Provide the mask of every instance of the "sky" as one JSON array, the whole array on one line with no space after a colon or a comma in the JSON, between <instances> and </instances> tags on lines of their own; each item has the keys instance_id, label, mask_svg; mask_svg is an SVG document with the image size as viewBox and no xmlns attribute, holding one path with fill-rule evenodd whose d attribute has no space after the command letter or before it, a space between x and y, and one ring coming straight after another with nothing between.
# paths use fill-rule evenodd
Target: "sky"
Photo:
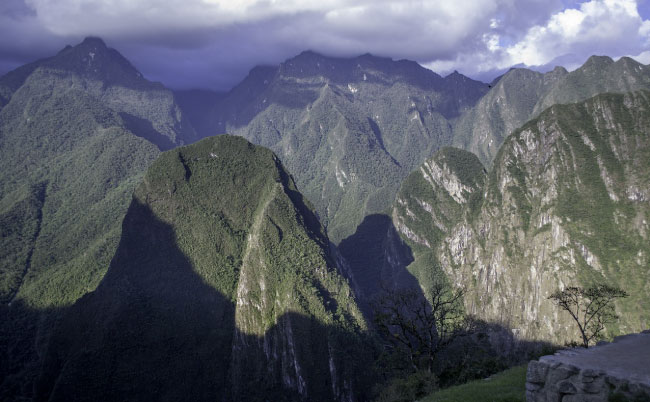
<instances>
[{"instance_id":1,"label":"sky","mask_svg":"<svg viewBox=\"0 0 650 402\"><path fill-rule=\"evenodd\" d=\"M330 56L349 57L367 53L397 59L411 59L442 75L456 71L487 82L512 66L525 66L544 71L561 64L570 70L578 67L591 55L630 56L645 64L650 64L650 0L363 0L0 0L0 74L31 61L52 55L68 44L75 45L88 36L98 36L129 59L148 79L161 82L172 88L203 88L227 90L243 79L253 66L263 64L277 64L307 49Z\"/></svg>"}]
</instances>

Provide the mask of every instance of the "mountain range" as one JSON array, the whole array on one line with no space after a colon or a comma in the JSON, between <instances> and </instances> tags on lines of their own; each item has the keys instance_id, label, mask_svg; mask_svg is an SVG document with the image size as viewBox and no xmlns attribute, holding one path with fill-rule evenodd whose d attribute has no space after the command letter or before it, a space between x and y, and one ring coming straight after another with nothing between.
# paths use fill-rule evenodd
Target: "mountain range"
<instances>
[{"instance_id":1,"label":"mountain range","mask_svg":"<svg viewBox=\"0 0 650 402\"><path fill-rule=\"evenodd\" d=\"M145 79L130 62L98 38L89 38L52 56L21 67L0 78L0 399L57 400L125 399L255 400L367 400L373 383L372 303L384 288L415 287L426 291L435 276L444 275L451 285L466 288L465 309L480 318L509 328L522 339L566 342L576 334L569 321L546 298L558 287L606 282L625 288L631 296L616 305L622 320L607 329L610 335L648 327L648 234L650 98L650 68L627 58L592 57L574 72L559 67L546 74L515 68L488 85L455 73L444 78L412 62L365 55L345 59L305 52L277 66L259 66L229 92L173 91Z\"/></svg>"}]
</instances>

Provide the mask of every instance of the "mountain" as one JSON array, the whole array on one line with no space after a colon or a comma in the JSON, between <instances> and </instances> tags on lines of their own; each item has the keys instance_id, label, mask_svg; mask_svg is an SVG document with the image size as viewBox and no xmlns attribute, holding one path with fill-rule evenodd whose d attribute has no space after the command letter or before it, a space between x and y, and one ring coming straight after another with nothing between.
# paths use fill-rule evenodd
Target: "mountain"
<instances>
[{"instance_id":1,"label":"mountain","mask_svg":"<svg viewBox=\"0 0 650 402\"><path fill-rule=\"evenodd\" d=\"M293 174L301 191L312 201L332 240L337 243L353 233L365 216L388 209L402 180L438 148L451 143L451 124L466 110L473 106L488 89L486 85L456 73L444 78L412 61L398 61L366 55L353 58L331 58L308 51L279 65L253 68L245 80L216 102L207 121L193 121L194 126L203 127L202 136L225 132L242 136L255 143L271 148Z\"/></svg>"},{"instance_id":2,"label":"mountain","mask_svg":"<svg viewBox=\"0 0 650 402\"><path fill-rule=\"evenodd\" d=\"M440 150L419 168L410 174L401 186L391 212L391 218L394 226L414 255L413 261L407 268L417 278L422 287L426 289L431 281L432 276L444 272L436 252L455 226L463 217L465 213L470 213L476 206L487 176L487 172L474 154L455 148L448 147Z\"/></svg>"},{"instance_id":3,"label":"mountain","mask_svg":"<svg viewBox=\"0 0 650 402\"><path fill-rule=\"evenodd\" d=\"M168 149L177 145L196 141L197 136L189 121L184 118L179 107L176 103L172 92L161 84L148 81L117 51L107 47L101 39L89 37L75 47L68 46L59 52L56 56L38 61L19 68L0 78L0 104L7 103L15 91L26 84L30 86L44 89L52 85L52 81L56 81L58 86L65 87L72 91L79 90L93 97L120 115L132 132L154 143L161 149Z\"/></svg>"},{"instance_id":4,"label":"mountain","mask_svg":"<svg viewBox=\"0 0 650 402\"><path fill-rule=\"evenodd\" d=\"M238 137L222 135L164 153L152 164L136 190L123 223L121 242L106 275L97 289L81 298L66 312L48 345L43 371L38 382L36 400L58 401L105 400L172 400L294 401L311 400L355 400L361 392L355 379L364 372L359 334L366 327L347 283L338 275L323 227L273 152Z\"/></svg>"},{"instance_id":5,"label":"mountain","mask_svg":"<svg viewBox=\"0 0 650 402\"><path fill-rule=\"evenodd\" d=\"M19 68L0 78L0 271L0 393L19 384L29 392L24 372L32 370L29 362L40 357L39 342L49 337L51 320L55 319L56 313L96 287L102 278L118 246L122 220L128 208L132 193L148 166L162 150L194 139L193 130L181 115L171 92L159 84L146 81L129 62L98 39L89 38L74 47L67 47L54 56ZM34 313L25 313L24 306Z\"/></svg>"},{"instance_id":6,"label":"mountain","mask_svg":"<svg viewBox=\"0 0 650 402\"><path fill-rule=\"evenodd\" d=\"M413 249L414 261L409 268L426 288L427 278L420 273L442 268L451 283L467 288L466 307L470 313L513 329L522 339L542 339L563 342L576 339L574 323L548 300L551 293L565 286L587 286L598 283L605 283L625 289L631 296L616 304L620 322L607 328L610 334L634 332L648 326L650 315L648 275L648 226L650 190L650 140L647 134L650 128L650 91L638 91L624 94L603 94L579 103L552 106L517 130L505 140L488 174L483 173L477 159L459 150L453 152L458 163L451 162L448 155L439 154L411 175L403 185L393 209L393 223L408 245Z\"/></svg>"},{"instance_id":7,"label":"mountain","mask_svg":"<svg viewBox=\"0 0 650 402\"><path fill-rule=\"evenodd\" d=\"M605 92L618 92L622 93L642 89L650 89L650 66L643 65L628 57L624 57L615 62L607 56L592 56L579 68L569 73L561 66L545 74L521 68L513 69L495 81L490 90L473 108L462 116L454 127L453 136L453 145L470 151L476 154L484 165L490 166L503 141L510 133L554 104L577 102Z\"/></svg>"},{"instance_id":8,"label":"mountain","mask_svg":"<svg viewBox=\"0 0 650 402\"><path fill-rule=\"evenodd\" d=\"M0 213L4 222L2 242L7 242L2 257L4 274L0 298L5 303L36 287L48 293L37 298L41 301L57 299L55 304L71 302L97 283L114 250L119 233L119 223L128 206L129 197L140 175L158 154L158 148L164 149L191 141L194 137L190 124L184 132L184 121L170 91L159 84L146 81L136 69L115 50L107 48L100 39L88 38L75 47L67 47L53 57L24 66L0 78L0 88L6 103L0 111L0 154L2 162ZM83 280L69 280L77 275L86 276Z\"/></svg>"}]
</instances>

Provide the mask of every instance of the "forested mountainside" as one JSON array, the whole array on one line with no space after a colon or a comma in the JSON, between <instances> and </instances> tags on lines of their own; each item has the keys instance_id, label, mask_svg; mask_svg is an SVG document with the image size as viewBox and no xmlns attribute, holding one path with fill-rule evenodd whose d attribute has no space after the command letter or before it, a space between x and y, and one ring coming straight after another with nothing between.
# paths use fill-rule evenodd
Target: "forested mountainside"
<instances>
[{"instance_id":1,"label":"forested mountainside","mask_svg":"<svg viewBox=\"0 0 650 402\"><path fill-rule=\"evenodd\" d=\"M234 400L238 401L355 400L363 390L356 379L365 373L360 334L365 325L351 291L331 260L328 240L316 216L274 154L239 137L221 136L206 139L192 145L165 152L153 163L136 191L124 221L120 245L98 289L82 298L66 312L47 349L45 364L38 383L36 400L60 401L87 400L123 400L125 395L134 400Z\"/></svg>"},{"instance_id":2,"label":"forested mountainside","mask_svg":"<svg viewBox=\"0 0 650 402\"><path fill-rule=\"evenodd\" d=\"M650 67L643 65L628 57L623 57L615 62L607 56L592 56L579 68L570 72L560 66L545 74L522 68L512 69L493 83L489 92L469 111L460 118L453 130L453 145L475 153L486 167L491 165L504 140L510 133L541 113L545 109L555 104L575 102L585 100L597 94L608 92L625 92L643 89L650 89Z\"/></svg>"},{"instance_id":3,"label":"forested mountainside","mask_svg":"<svg viewBox=\"0 0 650 402\"><path fill-rule=\"evenodd\" d=\"M174 104L171 92L160 85L148 82L117 52L108 48L98 39L90 38L77 46L64 49L57 56L22 67L0 79L0 87L8 101L0 112L0 151L2 170L0 181L0 211L5 222L3 238L3 285L0 291L0 299L6 303L23 289L27 298L28 289L38 292L62 292L66 295L39 297L42 303L56 305L73 301L93 283L76 284L64 279L78 275L93 276L96 284L102 275L92 272L105 270L119 238L119 225L139 176L159 152L156 146L168 148L194 139L193 130L183 131L179 108ZM69 287L81 286L77 291Z\"/></svg>"},{"instance_id":4,"label":"forested mountainside","mask_svg":"<svg viewBox=\"0 0 650 402\"><path fill-rule=\"evenodd\" d=\"M369 55L346 59L326 57L312 52L305 52L275 67L260 67L253 69L244 81L219 99L205 119L194 120L192 124L203 129L202 136L225 132L243 136L253 142L270 148L276 153L294 176L301 191L312 201L332 240L337 243L353 233L366 215L386 210L390 205L402 179L440 147L452 143L451 122L476 103L488 90L487 85L455 73L443 78L411 61L394 61Z\"/></svg>"},{"instance_id":5,"label":"forested mountainside","mask_svg":"<svg viewBox=\"0 0 650 402\"><path fill-rule=\"evenodd\" d=\"M104 275L119 243L122 219L128 208L132 193L147 167L157 156L161 150L194 140L195 136L191 126L184 120L171 92L159 84L148 82L120 55L98 39L89 38L77 46L65 48L55 56L22 67L0 78L0 167L0 289L2 345L0 367L1 388L16 386L13 378L21 378L23 371L29 369L27 362L37 358L35 339L45 340L49 333L49 315L23 313L22 307L50 311L71 304L81 296L95 288Z\"/></svg>"},{"instance_id":6,"label":"forested mountainside","mask_svg":"<svg viewBox=\"0 0 650 402\"><path fill-rule=\"evenodd\" d=\"M560 68L545 74L515 68L489 86L455 73L443 78L413 62L370 56L342 59L306 52L275 67L257 67L228 94L196 90L173 93L161 84L147 81L126 59L95 37L11 72L0 78L0 400L123 400L126 393L135 399L250 400L368 400L371 390L379 342L371 322L373 303L382 291L413 287L424 295L443 274L445 284L466 288L465 309L501 329L512 328L518 337L563 342L575 339L572 323L547 300L550 293L562 286L604 283L624 288L631 296L618 303L619 324L607 327L611 334L636 331L649 326L648 221L650 193L650 68L627 58L593 57L573 73ZM184 147L202 137L228 132L242 137L218 136Z\"/></svg>"},{"instance_id":7,"label":"forested mountainside","mask_svg":"<svg viewBox=\"0 0 650 402\"><path fill-rule=\"evenodd\" d=\"M650 294L648 256L650 252L648 237L650 206L650 91L638 91L625 94L602 94L581 103L552 106L507 138L486 176L473 156L458 150L455 160L466 160L460 165L451 164L443 151L412 174L404 183L393 208L393 223L413 252L415 261L408 268L426 285L423 270L442 269L452 283L467 288L466 307L469 312L487 320L503 323L523 338L542 338L563 342L575 339L576 331L569 316L559 311L547 298L559 287L603 283L624 288L631 296L616 304L620 322L607 328L612 334L638 331L649 326Z\"/></svg>"}]
</instances>

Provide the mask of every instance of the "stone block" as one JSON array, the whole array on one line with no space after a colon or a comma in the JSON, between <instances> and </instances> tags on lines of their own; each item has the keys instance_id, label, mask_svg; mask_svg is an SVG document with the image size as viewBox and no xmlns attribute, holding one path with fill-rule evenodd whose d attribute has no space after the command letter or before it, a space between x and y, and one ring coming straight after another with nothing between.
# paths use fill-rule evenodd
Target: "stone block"
<instances>
[{"instance_id":1,"label":"stone block","mask_svg":"<svg viewBox=\"0 0 650 402\"><path fill-rule=\"evenodd\" d=\"M583 369L581 372L582 377L585 378L593 378L604 375L604 371L601 370L597 371L593 369L587 368L588 369Z\"/></svg>"},{"instance_id":2,"label":"stone block","mask_svg":"<svg viewBox=\"0 0 650 402\"><path fill-rule=\"evenodd\" d=\"M608 388L605 384L605 380L601 377L596 378L592 378L592 382L584 382L580 385L583 392L591 394L604 393L608 393Z\"/></svg>"},{"instance_id":3,"label":"stone block","mask_svg":"<svg viewBox=\"0 0 650 402\"><path fill-rule=\"evenodd\" d=\"M572 395L566 395L562 398L561 402L608 402L607 396L603 395L593 395L576 394Z\"/></svg>"},{"instance_id":4,"label":"stone block","mask_svg":"<svg viewBox=\"0 0 650 402\"><path fill-rule=\"evenodd\" d=\"M531 361L528 365L526 379L527 382L539 384L545 384L549 367L545 364L537 361Z\"/></svg>"},{"instance_id":5,"label":"stone block","mask_svg":"<svg viewBox=\"0 0 650 402\"><path fill-rule=\"evenodd\" d=\"M574 394L578 393L578 391L576 387L571 381L566 380L559 382L557 385L557 389L559 393L564 394Z\"/></svg>"},{"instance_id":6,"label":"stone block","mask_svg":"<svg viewBox=\"0 0 650 402\"><path fill-rule=\"evenodd\" d=\"M616 389L620 388L625 381L613 376L608 375L606 376L605 377L605 382L609 385L614 389Z\"/></svg>"},{"instance_id":7,"label":"stone block","mask_svg":"<svg viewBox=\"0 0 650 402\"><path fill-rule=\"evenodd\" d=\"M554 384L560 381L567 379L572 376L579 372L577 368L569 366L563 365L551 370L548 374L547 379L547 383Z\"/></svg>"},{"instance_id":8,"label":"stone block","mask_svg":"<svg viewBox=\"0 0 650 402\"><path fill-rule=\"evenodd\" d=\"M562 401L562 397L558 392L550 391L552 390L547 390L546 395L544 402L560 402Z\"/></svg>"}]
</instances>

